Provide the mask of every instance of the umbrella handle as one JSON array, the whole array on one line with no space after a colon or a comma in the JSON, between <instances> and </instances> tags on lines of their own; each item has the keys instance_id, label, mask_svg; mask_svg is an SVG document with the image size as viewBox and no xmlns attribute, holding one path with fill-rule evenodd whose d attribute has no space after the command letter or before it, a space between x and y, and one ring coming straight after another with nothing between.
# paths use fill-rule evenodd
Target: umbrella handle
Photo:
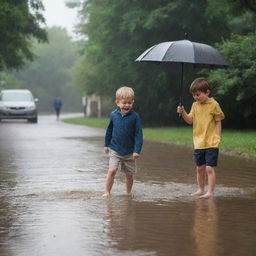
<instances>
[{"instance_id":1,"label":"umbrella handle","mask_svg":"<svg viewBox=\"0 0 256 256\"><path fill-rule=\"evenodd\" d=\"M179 112L179 119L183 118L182 117L182 116ZM179 106L181 107L180 103Z\"/></svg>"},{"instance_id":2,"label":"umbrella handle","mask_svg":"<svg viewBox=\"0 0 256 256\"><path fill-rule=\"evenodd\" d=\"M184 105L182 103L181 100L178 106L181 107ZM178 117L179 115L179 119L182 119L182 116L179 112Z\"/></svg>"},{"instance_id":3,"label":"umbrella handle","mask_svg":"<svg viewBox=\"0 0 256 256\"><path fill-rule=\"evenodd\" d=\"M181 63L181 74L180 89L180 101L179 106L180 106L184 105L182 104L183 98L183 81L184 77L183 79L184 73L184 63ZM181 119L181 114L179 114L179 118Z\"/></svg>"}]
</instances>

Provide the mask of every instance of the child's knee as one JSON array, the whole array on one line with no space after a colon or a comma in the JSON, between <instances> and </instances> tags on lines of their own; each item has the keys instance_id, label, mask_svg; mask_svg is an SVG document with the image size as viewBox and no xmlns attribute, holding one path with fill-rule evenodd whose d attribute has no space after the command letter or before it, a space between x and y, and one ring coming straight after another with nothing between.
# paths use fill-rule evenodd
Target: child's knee
<instances>
[{"instance_id":1,"label":"child's knee","mask_svg":"<svg viewBox=\"0 0 256 256\"><path fill-rule=\"evenodd\" d=\"M127 174L126 172L126 178L127 180L131 180L132 182L133 178L133 175L131 174Z\"/></svg>"},{"instance_id":2,"label":"child's knee","mask_svg":"<svg viewBox=\"0 0 256 256\"><path fill-rule=\"evenodd\" d=\"M202 166L197 166L197 169L198 173L205 173L206 169L206 166L204 165L200 165Z\"/></svg>"},{"instance_id":3,"label":"child's knee","mask_svg":"<svg viewBox=\"0 0 256 256\"><path fill-rule=\"evenodd\" d=\"M115 176L116 173L118 169L116 168L109 168L108 172L111 176Z\"/></svg>"},{"instance_id":4,"label":"child's knee","mask_svg":"<svg viewBox=\"0 0 256 256\"><path fill-rule=\"evenodd\" d=\"M210 166L206 166L206 171L208 175L212 175L216 173L215 172L214 168Z\"/></svg>"}]
</instances>

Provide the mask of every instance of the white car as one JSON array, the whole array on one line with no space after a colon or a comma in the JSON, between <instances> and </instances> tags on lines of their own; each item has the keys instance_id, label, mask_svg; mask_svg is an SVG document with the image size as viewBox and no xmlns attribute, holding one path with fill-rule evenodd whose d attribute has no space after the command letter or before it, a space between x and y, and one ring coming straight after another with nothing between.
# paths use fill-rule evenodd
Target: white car
<instances>
[{"instance_id":1,"label":"white car","mask_svg":"<svg viewBox=\"0 0 256 256\"><path fill-rule=\"evenodd\" d=\"M5 89L7 90L2 90L0 94L0 121L3 119L26 119L31 122L36 123L38 119L37 108L36 104L34 103L38 101L38 100L34 98L32 94L29 90L23 89L18 89L20 90L14 89Z\"/></svg>"}]
</instances>

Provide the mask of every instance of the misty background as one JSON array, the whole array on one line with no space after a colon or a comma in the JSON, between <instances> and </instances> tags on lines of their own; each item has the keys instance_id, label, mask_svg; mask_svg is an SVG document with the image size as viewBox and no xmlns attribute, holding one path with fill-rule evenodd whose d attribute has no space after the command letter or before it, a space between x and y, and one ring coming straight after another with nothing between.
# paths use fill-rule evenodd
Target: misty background
<instances>
[{"instance_id":1,"label":"misty background","mask_svg":"<svg viewBox=\"0 0 256 256\"><path fill-rule=\"evenodd\" d=\"M184 0L162 1L148 0L132 1L122 0L118 1L98 0L44 0L14 1L2 0L0 4L0 88L26 88L31 90L35 97L39 99L39 113L52 111L52 101L57 95L63 98L63 111L82 111L82 99L83 95L100 97L102 104L102 115L106 115L114 107L114 96L116 89L124 85L133 87L136 93L135 109L140 113L144 126L181 125L176 112L176 107L179 102L180 65L160 65L136 63L135 59L148 48L161 42L183 40L186 32L190 41L208 44L219 50L231 64L231 68L224 70L200 70L185 64L184 81L184 105L188 112L193 100L187 89L197 76L204 76L212 82L213 86L212 96L219 102L226 116L223 126L234 128L256 128L256 109L251 107L254 103L256 94L256 10L255 1L247 0Z\"/></svg>"}]
</instances>

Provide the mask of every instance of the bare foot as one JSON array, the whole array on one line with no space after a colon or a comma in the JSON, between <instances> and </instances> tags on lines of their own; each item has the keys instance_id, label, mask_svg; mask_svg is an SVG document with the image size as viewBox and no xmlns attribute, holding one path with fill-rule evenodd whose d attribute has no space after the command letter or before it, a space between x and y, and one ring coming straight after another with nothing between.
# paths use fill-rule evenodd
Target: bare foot
<instances>
[{"instance_id":1,"label":"bare foot","mask_svg":"<svg viewBox=\"0 0 256 256\"><path fill-rule=\"evenodd\" d=\"M103 197L109 197L110 195L110 193L109 192L105 192L102 196Z\"/></svg>"},{"instance_id":2,"label":"bare foot","mask_svg":"<svg viewBox=\"0 0 256 256\"><path fill-rule=\"evenodd\" d=\"M191 194L191 196L201 196L205 194L205 192L200 190L196 191L196 192Z\"/></svg>"},{"instance_id":3,"label":"bare foot","mask_svg":"<svg viewBox=\"0 0 256 256\"><path fill-rule=\"evenodd\" d=\"M200 196L199 198L202 199L208 199L213 196L213 194L207 193L205 194Z\"/></svg>"}]
</instances>

